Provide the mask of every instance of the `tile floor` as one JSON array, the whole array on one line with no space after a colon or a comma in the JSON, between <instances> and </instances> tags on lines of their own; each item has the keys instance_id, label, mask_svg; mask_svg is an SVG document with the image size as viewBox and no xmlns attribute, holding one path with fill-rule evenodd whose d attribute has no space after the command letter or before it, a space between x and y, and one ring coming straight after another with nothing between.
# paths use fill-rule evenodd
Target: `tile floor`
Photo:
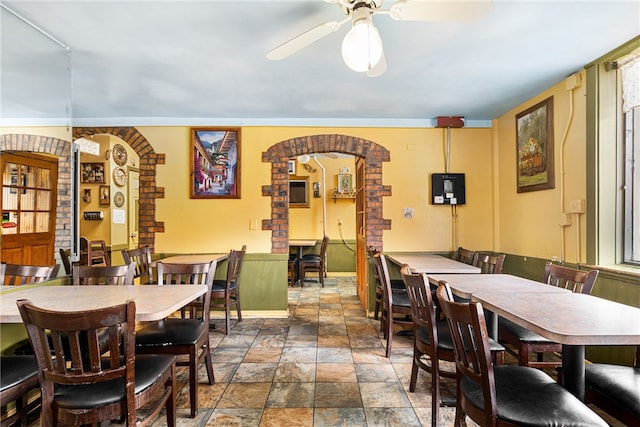
<instances>
[{"instance_id":1,"label":"tile floor","mask_svg":"<svg viewBox=\"0 0 640 427\"><path fill-rule=\"evenodd\" d=\"M231 335L225 336L221 328L210 331L216 384L207 386L205 369L200 369L199 412L195 419L188 418L188 387L183 387L178 394L178 426L412 426L431 425L431 408L429 377L421 372L416 392L410 394L408 387L411 368L412 344L410 338L394 336L392 358L384 358L384 343L379 332L379 321L367 318L357 297L354 277L328 277L323 288L312 282L307 282L303 288L289 288L289 304L290 316L286 319L247 319L233 324ZM442 425L452 425L454 408L441 408ZM443 394L454 396L456 383L449 381L443 388ZM187 380L187 372L181 369L179 381L182 386ZM165 420L160 418L153 426L164 426Z\"/></svg>"}]
</instances>

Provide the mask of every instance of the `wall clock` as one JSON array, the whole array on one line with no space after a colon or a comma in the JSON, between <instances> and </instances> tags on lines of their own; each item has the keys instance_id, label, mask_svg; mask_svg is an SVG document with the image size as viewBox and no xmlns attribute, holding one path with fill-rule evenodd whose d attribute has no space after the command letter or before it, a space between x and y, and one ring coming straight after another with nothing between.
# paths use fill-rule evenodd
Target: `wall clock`
<instances>
[{"instance_id":1,"label":"wall clock","mask_svg":"<svg viewBox=\"0 0 640 427\"><path fill-rule=\"evenodd\" d=\"M119 186L123 186L126 184L127 180L127 174L124 168L120 167L115 167L112 174L113 178L115 184Z\"/></svg>"},{"instance_id":2,"label":"wall clock","mask_svg":"<svg viewBox=\"0 0 640 427\"><path fill-rule=\"evenodd\" d=\"M123 206L125 201L124 195L123 193L118 191L118 192L115 193L114 198L114 202L115 206L119 208Z\"/></svg>"},{"instance_id":3,"label":"wall clock","mask_svg":"<svg viewBox=\"0 0 640 427\"><path fill-rule=\"evenodd\" d=\"M113 147L112 152L114 161L117 165L121 166L125 165L128 159L127 151L126 151L125 147L120 144L115 144Z\"/></svg>"}]
</instances>

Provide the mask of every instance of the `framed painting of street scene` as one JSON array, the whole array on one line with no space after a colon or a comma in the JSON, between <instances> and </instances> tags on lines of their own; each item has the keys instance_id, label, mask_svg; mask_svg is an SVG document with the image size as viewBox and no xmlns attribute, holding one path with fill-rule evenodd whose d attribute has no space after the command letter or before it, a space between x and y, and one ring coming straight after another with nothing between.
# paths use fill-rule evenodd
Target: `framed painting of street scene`
<instances>
[{"instance_id":1,"label":"framed painting of street scene","mask_svg":"<svg viewBox=\"0 0 640 427\"><path fill-rule=\"evenodd\" d=\"M192 128L190 198L208 199L240 198L240 128Z\"/></svg>"}]
</instances>

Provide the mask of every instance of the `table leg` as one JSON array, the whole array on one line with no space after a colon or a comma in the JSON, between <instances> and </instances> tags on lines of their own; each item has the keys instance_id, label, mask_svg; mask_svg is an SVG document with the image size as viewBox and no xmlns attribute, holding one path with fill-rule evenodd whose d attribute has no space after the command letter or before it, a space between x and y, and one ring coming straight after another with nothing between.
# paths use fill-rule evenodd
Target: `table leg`
<instances>
[{"instance_id":1,"label":"table leg","mask_svg":"<svg viewBox=\"0 0 640 427\"><path fill-rule=\"evenodd\" d=\"M581 400L584 400L585 384L585 369L584 365L585 351L585 347L582 345L562 345L562 383L565 388Z\"/></svg>"},{"instance_id":2,"label":"table leg","mask_svg":"<svg viewBox=\"0 0 640 427\"><path fill-rule=\"evenodd\" d=\"M491 338L497 342L498 340L498 316L492 311L484 309L484 312L486 321L487 329L490 338Z\"/></svg>"},{"instance_id":3,"label":"table leg","mask_svg":"<svg viewBox=\"0 0 640 427\"><path fill-rule=\"evenodd\" d=\"M303 249L302 246L297 246L297 253L296 268L295 266L296 272L296 279L295 283L300 285L302 288L303 284L301 278L300 261L302 254Z\"/></svg>"}]
</instances>

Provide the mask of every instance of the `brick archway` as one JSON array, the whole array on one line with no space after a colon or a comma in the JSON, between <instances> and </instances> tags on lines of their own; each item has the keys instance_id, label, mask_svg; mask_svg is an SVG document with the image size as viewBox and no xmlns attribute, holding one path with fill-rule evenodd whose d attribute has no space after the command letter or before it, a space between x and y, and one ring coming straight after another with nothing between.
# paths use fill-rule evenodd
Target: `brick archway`
<instances>
[{"instance_id":1,"label":"brick archway","mask_svg":"<svg viewBox=\"0 0 640 427\"><path fill-rule=\"evenodd\" d=\"M288 243L289 231L289 209L288 205L289 193L289 187L288 160L297 156L306 154L334 152L356 156L365 159L365 165L366 225L366 246L382 250L382 231L391 229L391 221L382 218L383 196L391 196L391 187L382 185L382 162L390 162L390 153L386 148L374 142L346 135L334 134L321 134L294 138L277 143L262 153L262 162L271 162L271 185L262 186L262 196L271 197L272 202L271 219L262 220L262 230L272 230L272 253L287 253L289 249Z\"/></svg>"},{"instance_id":2,"label":"brick archway","mask_svg":"<svg viewBox=\"0 0 640 427\"><path fill-rule=\"evenodd\" d=\"M139 222L139 233L138 242L139 246L148 246L153 250L155 246L155 232L164 232L164 223L156 221L156 199L164 197L164 188L156 186L156 165L165 163L165 154L155 152L153 148L143 135L134 127L115 127L111 128L93 127L81 127L73 129L73 139L99 134L107 134L115 136L128 143L140 158L139 177L140 181L139 210L138 214Z\"/></svg>"},{"instance_id":3,"label":"brick archway","mask_svg":"<svg viewBox=\"0 0 640 427\"><path fill-rule=\"evenodd\" d=\"M56 138L37 135L23 134L5 134L0 136L0 152L11 151L18 151L48 154L58 157L58 173L57 194L55 242L55 248L69 248L71 245L71 207L72 203L71 196L71 142Z\"/></svg>"}]
</instances>

